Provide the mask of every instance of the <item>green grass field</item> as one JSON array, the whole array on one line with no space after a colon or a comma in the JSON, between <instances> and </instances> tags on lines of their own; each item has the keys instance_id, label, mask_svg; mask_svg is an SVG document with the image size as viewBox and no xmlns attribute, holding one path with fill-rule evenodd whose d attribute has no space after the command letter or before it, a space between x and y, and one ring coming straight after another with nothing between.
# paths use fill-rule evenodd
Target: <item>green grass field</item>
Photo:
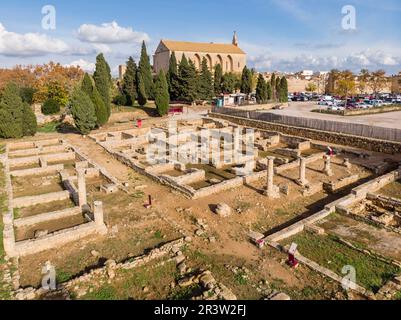
<instances>
[{"instance_id":1,"label":"green grass field","mask_svg":"<svg viewBox=\"0 0 401 320\"><path fill-rule=\"evenodd\" d=\"M340 243L332 236L319 236L306 233L301 233L285 241L285 245L293 242L297 243L299 252L306 257L331 270L342 276L342 270L345 265L353 266L356 270L356 282L360 285L369 290L376 292L388 281L395 277L401 270L396 266L386 263L360 252Z\"/></svg>"}]
</instances>

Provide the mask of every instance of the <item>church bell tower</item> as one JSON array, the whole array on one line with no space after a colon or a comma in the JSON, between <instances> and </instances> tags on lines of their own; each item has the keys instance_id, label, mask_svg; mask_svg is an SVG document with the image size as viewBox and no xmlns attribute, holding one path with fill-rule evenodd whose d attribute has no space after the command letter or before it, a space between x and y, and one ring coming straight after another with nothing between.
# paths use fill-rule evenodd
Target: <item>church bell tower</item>
<instances>
[{"instance_id":1,"label":"church bell tower","mask_svg":"<svg viewBox=\"0 0 401 320\"><path fill-rule=\"evenodd\" d=\"M238 38L237 33L235 30L234 33L232 43L233 45L238 46Z\"/></svg>"}]
</instances>

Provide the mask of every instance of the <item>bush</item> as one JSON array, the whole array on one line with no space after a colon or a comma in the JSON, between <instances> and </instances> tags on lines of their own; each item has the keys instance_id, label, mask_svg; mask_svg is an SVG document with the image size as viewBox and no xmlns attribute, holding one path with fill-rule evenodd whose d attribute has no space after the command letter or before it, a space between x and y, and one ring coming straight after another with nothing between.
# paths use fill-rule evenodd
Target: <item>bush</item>
<instances>
[{"instance_id":1,"label":"bush","mask_svg":"<svg viewBox=\"0 0 401 320\"><path fill-rule=\"evenodd\" d=\"M23 135L26 136L33 136L36 134L37 130L37 120L35 115L33 111L30 106L26 103L24 103L23 110L23 116L22 120L23 126Z\"/></svg>"},{"instance_id":2,"label":"bush","mask_svg":"<svg viewBox=\"0 0 401 320\"><path fill-rule=\"evenodd\" d=\"M42 106L41 110L44 115L51 115L56 114L60 112L60 106L56 100L52 99L47 99Z\"/></svg>"},{"instance_id":3,"label":"bush","mask_svg":"<svg viewBox=\"0 0 401 320\"><path fill-rule=\"evenodd\" d=\"M74 119L75 125L79 132L84 135L88 134L92 130L96 127L96 121L95 108L89 96L79 88L74 91L70 102L71 106L71 112Z\"/></svg>"},{"instance_id":4,"label":"bush","mask_svg":"<svg viewBox=\"0 0 401 320\"><path fill-rule=\"evenodd\" d=\"M127 103L127 99L125 95L121 94L117 95L113 100L113 103L118 106L125 106Z\"/></svg>"}]
</instances>

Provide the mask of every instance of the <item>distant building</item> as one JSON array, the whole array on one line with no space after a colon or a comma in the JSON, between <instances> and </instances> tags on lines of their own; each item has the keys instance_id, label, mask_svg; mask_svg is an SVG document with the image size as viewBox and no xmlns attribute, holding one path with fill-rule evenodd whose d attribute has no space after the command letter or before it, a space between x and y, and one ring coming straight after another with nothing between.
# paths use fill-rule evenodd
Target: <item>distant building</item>
<instances>
[{"instance_id":1,"label":"distant building","mask_svg":"<svg viewBox=\"0 0 401 320\"><path fill-rule=\"evenodd\" d=\"M160 70L168 71L170 57L174 52L178 63L181 61L183 54L194 63L197 69L200 69L203 58L206 58L209 69L212 70L217 64L221 65L224 73L228 72L241 73L246 63L246 54L239 46L237 34L235 33L231 44L204 43L188 42L165 40L162 39L154 55L154 62L153 66L156 73L160 73Z\"/></svg>"},{"instance_id":2,"label":"distant building","mask_svg":"<svg viewBox=\"0 0 401 320\"><path fill-rule=\"evenodd\" d=\"M126 72L127 67L125 66L127 65L119 65L119 80L123 80L123 78Z\"/></svg>"}]
</instances>

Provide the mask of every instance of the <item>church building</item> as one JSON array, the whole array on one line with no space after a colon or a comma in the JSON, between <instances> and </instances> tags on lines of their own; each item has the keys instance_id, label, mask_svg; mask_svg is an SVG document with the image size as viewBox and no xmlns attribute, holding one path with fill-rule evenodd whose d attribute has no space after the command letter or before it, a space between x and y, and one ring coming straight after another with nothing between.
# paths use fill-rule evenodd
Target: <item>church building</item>
<instances>
[{"instance_id":1,"label":"church building","mask_svg":"<svg viewBox=\"0 0 401 320\"><path fill-rule=\"evenodd\" d=\"M154 55L154 63L153 65L155 73L159 73L162 70L168 72L170 56L174 53L178 64L181 60L184 53L186 58L192 60L199 71L203 58L205 58L211 71L218 64L222 65L223 73L231 72L240 73L246 64L246 53L239 47L237 35L235 31L232 43L230 44L207 43L187 42L167 40L161 40L161 41Z\"/></svg>"}]
</instances>

